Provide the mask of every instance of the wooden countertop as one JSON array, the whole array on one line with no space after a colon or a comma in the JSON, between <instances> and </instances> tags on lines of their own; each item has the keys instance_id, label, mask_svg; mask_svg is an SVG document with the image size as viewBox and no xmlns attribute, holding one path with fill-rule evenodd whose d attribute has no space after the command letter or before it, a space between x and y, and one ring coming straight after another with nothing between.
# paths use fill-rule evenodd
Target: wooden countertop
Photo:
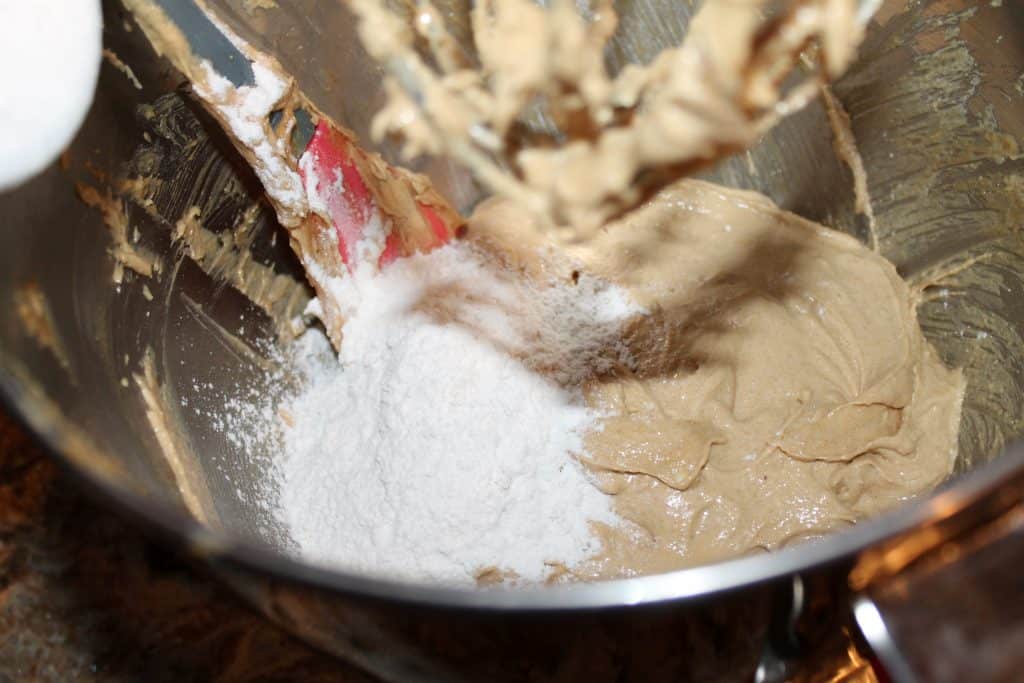
<instances>
[{"instance_id":1,"label":"wooden countertop","mask_svg":"<svg viewBox=\"0 0 1024 683\"><path fill-rule=\"evenodd\" d=\"M125 681L293 681L370 683L369 677L308 648L254 612L199 569L145 538L132 525L81 495L71 478L56 466L13 419L0 412L0 681L79 681L111 683Z\"/></svg>"}]
</instances>

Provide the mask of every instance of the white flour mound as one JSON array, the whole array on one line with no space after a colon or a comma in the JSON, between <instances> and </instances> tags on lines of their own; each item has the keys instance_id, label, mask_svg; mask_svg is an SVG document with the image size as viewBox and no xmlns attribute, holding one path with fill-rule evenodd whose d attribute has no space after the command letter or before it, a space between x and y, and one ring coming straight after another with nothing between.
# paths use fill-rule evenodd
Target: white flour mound
<instances>
[{"instance_id":1,"label":"white flour mound","mask_svg":"<svg viewBox=\"0 0 1024 683\"><path fill-rule=\"evenodd\" d=\"M322 334L308 333L303 343L306 386L284 409L288 419L281 462L280 515L303 556L319 564L414 581L472 584L481 572L491 569L512 573L519 582L543 581L559 563L569 567L600 550L590 522L618 523L608 497L596 488L574 456L583 448L582 436L598 417L584 407L581 395L528 368L531 354L541 354L544 366L554 357L571 366L574 356L593 364L596 350L636 310L619 290L593 282L532 290L484 265L483 259L462 244L398 261L379 274L337 278L331 292L348 311L340 357L334 358ZM568 366L556 375L569 379L581 373Z\"/></svg>"}]
</instances>

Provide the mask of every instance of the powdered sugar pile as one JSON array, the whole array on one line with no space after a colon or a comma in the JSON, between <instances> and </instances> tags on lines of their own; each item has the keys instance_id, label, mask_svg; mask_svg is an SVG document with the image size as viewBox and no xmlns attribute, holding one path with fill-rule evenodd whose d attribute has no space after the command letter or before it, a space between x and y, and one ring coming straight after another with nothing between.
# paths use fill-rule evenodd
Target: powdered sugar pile
<instances>
[{"instance_id":1,"label":"powdered sugar pile","mask_svg":"<svg viewBox=\"0 0 1024 683\"><path fill-rule=\"evenodd\" d=\"M637 311L617 289L595 281L533 289L502 273L462 243L400 260L376 275L368 268L332 282L330 290L347 314L341 353L336 359L320 333L308 333L301 344L306 386L281 409L288 423L280 463L280 516L304 557L318 563L398 578L467 584L492 568L521 581L543 581L557 564L571 566L599 550L590 522L618 523L607 496L596 488L574 456L583 448L582 436L598 416L585 408L578 390L530 368L561 363L559 380L577 378L608 346L612 357L619 353L610 341L623 321Z\"/></svg>"}]
</instances>

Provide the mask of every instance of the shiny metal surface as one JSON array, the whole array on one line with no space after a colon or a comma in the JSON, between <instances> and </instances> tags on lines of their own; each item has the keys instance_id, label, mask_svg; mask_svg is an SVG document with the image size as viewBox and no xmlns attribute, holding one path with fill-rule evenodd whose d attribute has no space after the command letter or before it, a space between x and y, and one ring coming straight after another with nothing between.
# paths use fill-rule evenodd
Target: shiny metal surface
<instances>
[{"instance_id":1,"label":"shiny metal surface","mask_svg":"<svg viewBox=\"0 0 1024 683\"><path fill-rule=\"evenodd\" d=\"M856 592L852 604L853 617L861 633L893 682L982 680L987 681L1017 680L1024 665L1024 655L1020 647L1024 633L1024 603L1019 571L1024 558L1024 475L1008 470L996 486L964 512L938 516L910 532L878 544L862 553L849 575L849 587ZM1007 457L992 466L997 470Z\"/></svg>"},{"instance_id":2,"label":"shiny metal surface","mask_svg":"<svg viewBox=\"0 0 1024 683\"><path fill-rule=\"evenodd\" d=\"M860 61L834 89L847 110L868 171L882 249L908 278L933 282L920 309L922 326L948 363L963 367L968 379L958 475L943 491L817 543L671 574L582 586L506 591L457 590L389 582L315 568L289 558L287 539L257 499L274 444L259 458L245 458L208 413L249 390L272 391L265 374L275 361L261 350L275 339L275 324L236 290L212 278L170 242L174 224L191 205L202 206L205 226L228 236L248 209L258 212L251 249L258 260L300 283L301 277L251 176L180 86L180 77L155 56L116 0L107 3L107 43L139 76L141 92L109 64L103 70L97 103L69 155L68 170L55 167L17 192L0 196L0 296L0 388L11 406L61 458L109 499L206 559L255 604L311 641L394 679L515 678L526 660L549 681L567 671L585 675L588 656L605 656L619 674L644 675L645 653L668 662L664 675L720 677L728 663L753 675L772 608L763 588L797 574L831 576L842 586L848 567L864 549L964 511L1022 471L1024 456L1003 446L1021 433L1024 416L1024 249L1020 229L1024 206L1024 8L1018 3L886 2L875 19ZM356 45L331 42L333 24L351 20L339 3L281 0L279 10L245 10L242 0L210 1L243 36L280 55L315 102L361 134L380 99L379 77ZM762 190L786 208L865 238L867 222L855 212L850 172L835 156L824 112L816 105L786 121L749 154L726 161L709 174L723 183ZM99 213L78 201L73 181L107 189L128 169L161 179L153 206L118 199L140 244L161 255L163 271L151 279L129 273L118 289L111 282L110 234ZM691 9L686 3L622 0L621 35L608 56L612 63L652 57L659 47L679 40ZM163 416L172 433L173 457L153 430L152 409L138 388L147 356L153 359ZM45 300L54 343L47 344L27 303ZM446 15L457 23L466 5L449 3ZM181 470L194 502L183 503Z\"/></svg>"},{"instance_id":3,"label":"shiny metal surface","mask_svg":"<svg viewBox=\"0 0 1024 683\"><path fill-rule=\"evenodd\" d=\"M916 557L912 565L898 575L877 580L859 596L854 610L857 622L894 683L912 683L916 681L955 682L967 680L1002 681L1019 680L1024 662L1020 647L1024 637L1024 607L1019 570L1024 557L1024 506L1018 504L1014 509L963 536L937 544L931 553ZM863 628L866 618L871 628Z\"/></svg>"}]
</instances>

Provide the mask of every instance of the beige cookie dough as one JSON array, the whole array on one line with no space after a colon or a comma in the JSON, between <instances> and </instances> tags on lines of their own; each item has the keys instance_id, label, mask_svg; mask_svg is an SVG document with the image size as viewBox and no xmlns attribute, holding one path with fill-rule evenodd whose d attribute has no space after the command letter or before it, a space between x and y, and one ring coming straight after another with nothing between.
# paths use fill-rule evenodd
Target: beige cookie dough
<instances>
[{"instance_id":1,"label":"beige cookie dough","mask_svg":"<svg viewBox=\"0 0 1024 683\"><path fill-rule=\"evenodd\" d=\"M647 312L629 323L621 339L629 353L616 371L589 379L584 387L587 404L606 415L580 455L627 524L601 528L604 552L570 573L580 580L656 573L771 549L838 530L933 488L950 474L955 456L964 379L959 371L946 368L922 334L915 311L919 293L903 281L889 262L849 237L781 210L764 197L689 179L669 187L624 220L609 225L585 244L548 250L550 234L536 227L526 213L503 200L485 202L470 222L471 238L535 276L571 279L582 270L624 287Z\"/></svg>"}]
</instances>

